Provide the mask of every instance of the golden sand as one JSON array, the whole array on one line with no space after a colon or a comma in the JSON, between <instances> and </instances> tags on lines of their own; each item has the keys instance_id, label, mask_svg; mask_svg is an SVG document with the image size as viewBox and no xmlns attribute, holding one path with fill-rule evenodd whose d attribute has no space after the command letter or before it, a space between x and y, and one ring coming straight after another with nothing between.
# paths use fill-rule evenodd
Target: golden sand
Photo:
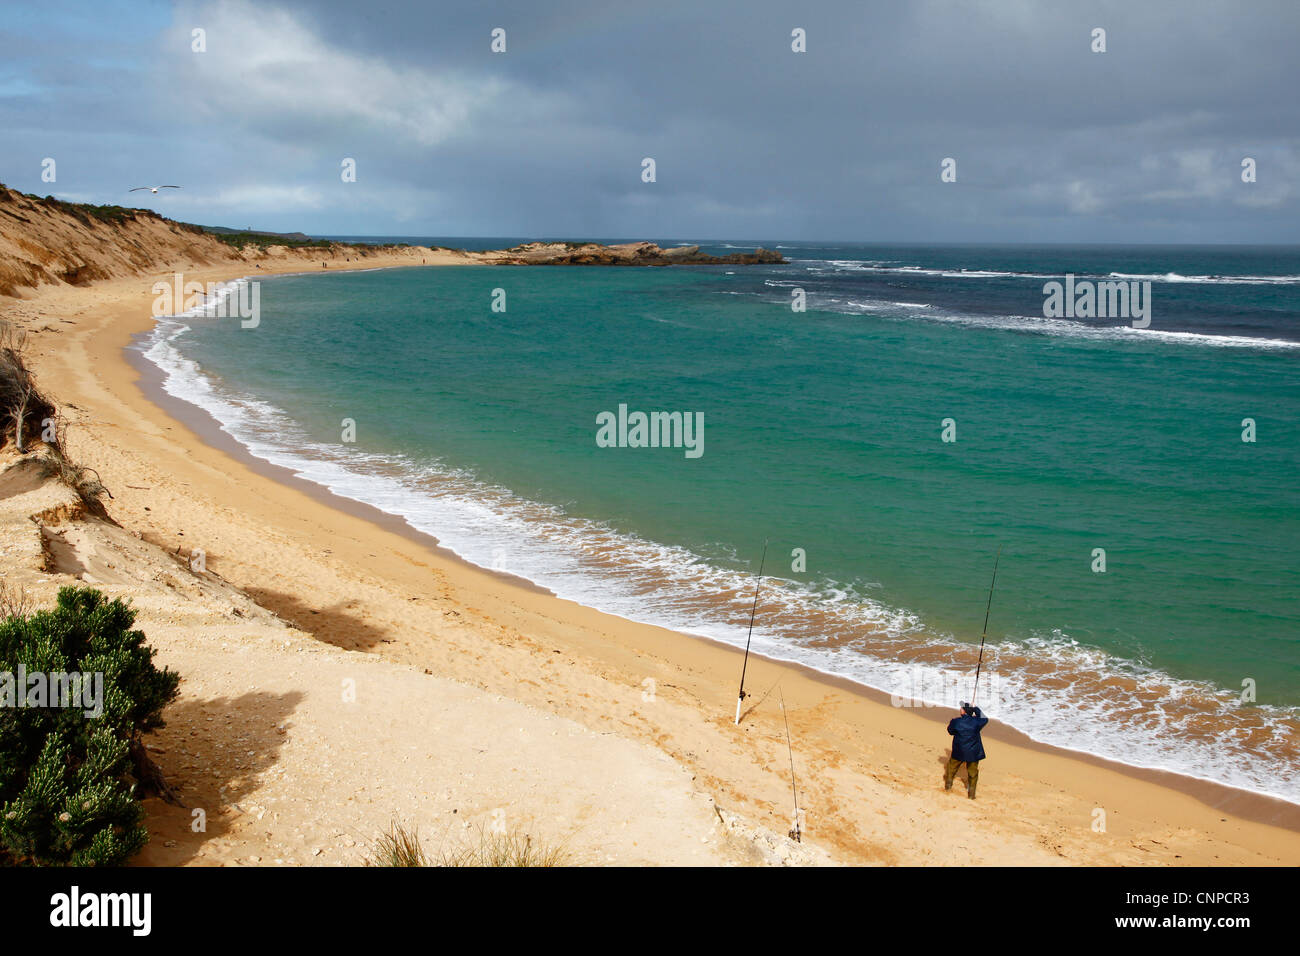
<instances>
[{"instance_id":1,"label":"golden sand","mask_svg":"<svg viewBox=\"0 0 1300 956\"><path fill-rule=\"evenodd\" d=\"M1165 773L1143 772L1033 744L1021 735L990 725L977 801L941 788L948 715L893 708L883 696L788 665L751 657L743 721L732 724L740 655L727 646L606 615L463 563L396 519L338 498L247 455L198 410L167 401L124 353L132 335L151 328L151 284L168 273L104 280L85 288L45 286L25 300L1 299L4 316L29 330L38 380L73 421L69 452L102 475L116 527L58 507L59 489L43 486L4 495L5 574L42 600L77 579L132 599L160 660L183 675L182 693L153 742L156 760L187 806L146 801L151 838L140 863L355 864L392 818L418 827L426 842L456 841L502 825L566 847L575 862L678 864L806 863L887 864L1263 865L1300 863L1300 807ZM778 694L785 698L794 745L804 843L792 842L790 773ZM212 281L250 274L248 262L232 259L185 273L186 280ZM415 264L409 252L331 263L331 269ZM301 269L305 255L265 263L255 274ZM203 549L207 571L195 573L186 562L193 549ZM193 832L195 808L206 811L207 832ZM425 254L429 265L466 258Z\"/></svg>"}]
</instances>

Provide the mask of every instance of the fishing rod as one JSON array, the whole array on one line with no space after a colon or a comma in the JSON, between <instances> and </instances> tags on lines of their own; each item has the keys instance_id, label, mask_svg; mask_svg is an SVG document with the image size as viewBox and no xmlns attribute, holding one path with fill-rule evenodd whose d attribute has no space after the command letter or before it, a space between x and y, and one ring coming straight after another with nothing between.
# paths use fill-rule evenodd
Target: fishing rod
<instances>
[{"instance_id":1,"label":"fishing rod","mask_svg":"<svg viewBox=\"0 0 1300 956\"><path fill-rule=\"evenodd\" d=\"M794 826L788 835L801 844L801 833L799 821L799 811L797 799L797 786L795 780L795 771L793 761L792 747L788 722L788 716L784 703L782 691L780 699L785 726L791 771L792 791L794 802Z\"/></svg>"},{"instance_id":2,"label":"fishing rod","mask_svg":"<svg viewBox=\"0 0 1300 956\"><path fill-rule=\"evenodd\" d=\"M986 607L986 615L980 648L974 684L969 704L973 707L978 689L978 680L982 665L982 661L993 594L996 581L997 571L1001 550L1000 544L995 559L995 564Z\"/></svg>"},{"instance_id":3,"label":"fishing rod","mask_svg":"<svg viewBox=\"0 0 1300 956\"><path fill-rule=\"evenodd\" d=\"M746 695L743 688L747 669L747 662L750 648L750 644L763 573L766 552L769 540L765 538L758 576L756 582L756 587L745 651L735 716L735 724L738 725L741 713L741 705Z\"/></svg>"}]
</instances>

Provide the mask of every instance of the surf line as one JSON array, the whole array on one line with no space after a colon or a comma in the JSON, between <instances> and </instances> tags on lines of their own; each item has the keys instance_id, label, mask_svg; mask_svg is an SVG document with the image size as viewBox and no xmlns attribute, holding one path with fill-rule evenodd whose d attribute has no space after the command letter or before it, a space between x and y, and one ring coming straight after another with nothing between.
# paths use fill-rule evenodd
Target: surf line
<instances>
[{"instance_id":1,"label":"surf line","mask_svg":"<svg viewBox=\"0 0 1300 956\"><path fill-rule=\"evenodd\" d=\"M973 706L975 702L982 663L992 599L996 580L998 564L1000 560L1001 546L1000 544L995 559L995 564L986 607L986 615L979 653L973 688L969 703Z\"/></svg>"},{"instance_id":2,"label":"surf line","mask_svg":"<svg viewBox=\"0 0 1300 956\"><path fill-rule=\"evenodd\" d=\"M742 703L745 698L744 685L753 627L762 579L766 552L768 545L768 539L765 539L756 584L755 594L752 609L744 656L735 716L735 725L739 724Z\"/></svg>"}]
</instances>

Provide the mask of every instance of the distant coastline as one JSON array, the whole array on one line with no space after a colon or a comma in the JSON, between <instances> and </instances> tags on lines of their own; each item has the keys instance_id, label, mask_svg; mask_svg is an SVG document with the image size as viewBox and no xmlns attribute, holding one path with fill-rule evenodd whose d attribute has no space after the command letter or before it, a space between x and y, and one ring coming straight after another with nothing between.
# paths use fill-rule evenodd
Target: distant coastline
<instances>
[{"instance_id":1,"label":"distant coastline","mask_svg":"<svg viewBox=\"0 0 1300 956\"><path fill-rule=\"evenodd\" d=\"M296 260L306 267L385 258L385 265L473 264L659 267L673 265L773 265L787 262L779 251L763 249L719 256L701 252L699 246L681 246L664 249L652 242L631 242L606 245L593 242L531 242L505 249L476 251L404 244L351 244L311 237L301 232L280 233L201 226L172 220L147 209L77 203L22 193L0 184L0 295L18 298L43 285L65 283L81 287L95 281L151 273L164 268L196 269L237 258L256 268L281 268Z\"/></svg>"}]
</instances>

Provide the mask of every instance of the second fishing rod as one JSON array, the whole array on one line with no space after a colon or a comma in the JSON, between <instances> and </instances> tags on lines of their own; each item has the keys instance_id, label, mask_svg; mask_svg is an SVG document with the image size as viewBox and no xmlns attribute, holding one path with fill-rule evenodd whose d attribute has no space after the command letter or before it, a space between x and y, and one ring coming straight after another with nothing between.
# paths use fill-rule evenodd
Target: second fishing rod
<instances>
[{"instance_id":1,"label":"second fishing rod","mask_svg":"<svg viewBox=\"0 0 1300 956\"><path fill-rule=\"evenodd\" d=\"M753 628L762 580L766 553L769 539L765 539L756 582L755 592L745 650L735 715L735 724L738 725L741 715L741 707L745 697L744 686Z\"/></svg>"}]
</instances>

